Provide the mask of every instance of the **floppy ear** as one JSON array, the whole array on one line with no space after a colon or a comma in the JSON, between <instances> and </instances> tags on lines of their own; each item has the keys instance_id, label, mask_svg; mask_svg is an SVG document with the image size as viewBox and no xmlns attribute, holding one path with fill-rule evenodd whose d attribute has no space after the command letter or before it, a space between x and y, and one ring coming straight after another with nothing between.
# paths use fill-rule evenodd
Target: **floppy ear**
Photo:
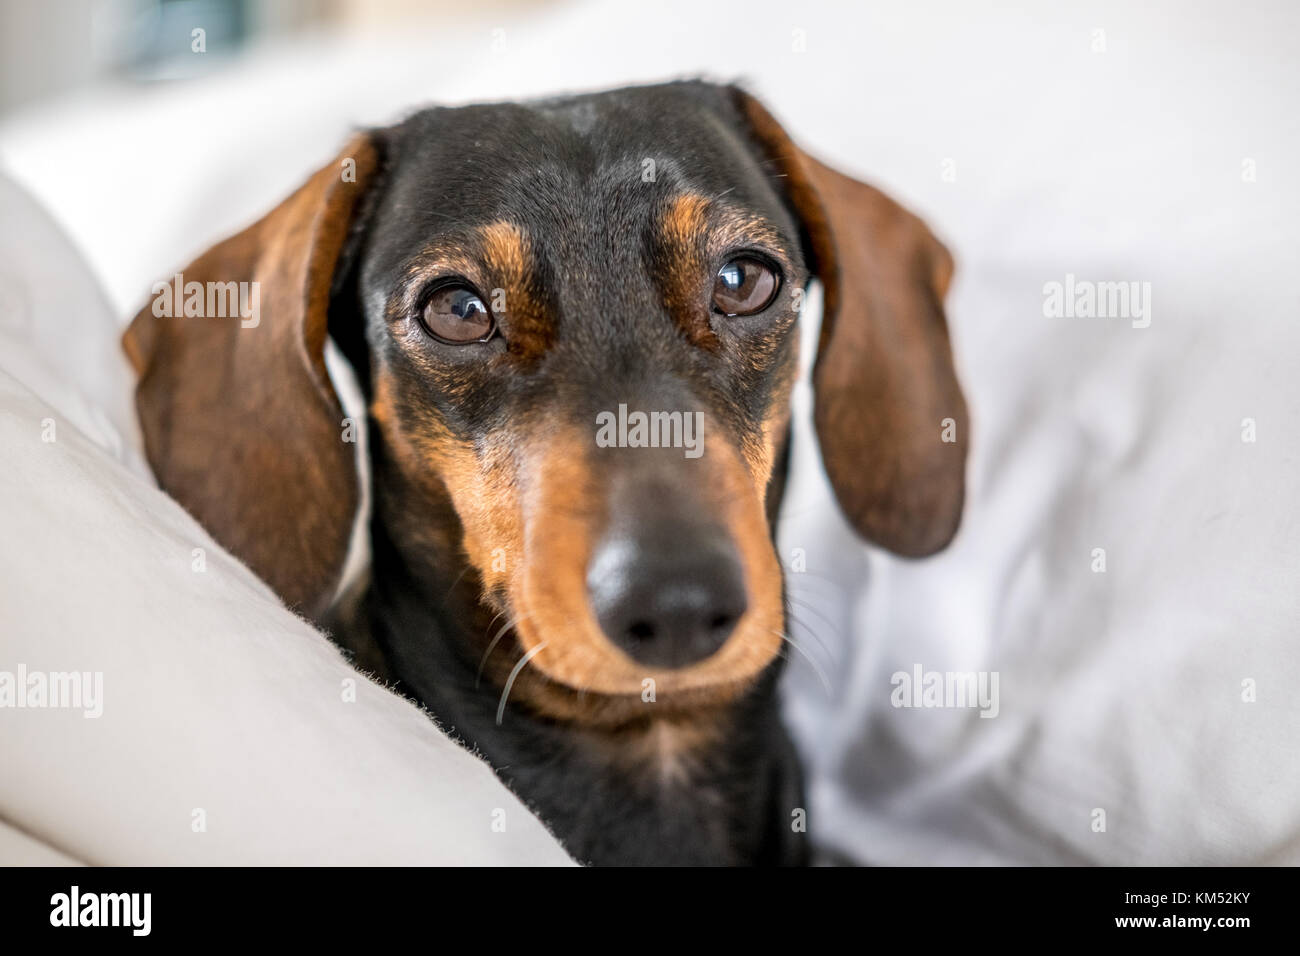
<instances>
[{"instance_id":1,"label":"floppy ear","mask_svg":"<svg viewBox=\"0 0 1300 956\"><path fill-rule=\"evenodd\" d=\"M824 316L813 374L815 424L825 467L841 507L861 536L901 555L917 558L946 547L958 528L963 503L968 424L965 402L954 369L942 302L952 274L952 258L923 222L876 189L829 168L800 150L763 106L742 90L733 90L736 101L754 139L779 176L787 198L801 222L811 267L824 285Z\"/></svg>"},{"instance_id":2,"label":"floppy ear","mask_svg":"<svg viewBox=\"0 0 1300 956\"><path fill-rule=\"evenodd\" d=\"M308 617L319 617L329 604L343 568L358 500L353 444L343 440L342 410L327 373L324 360L331 281L360 199L377 166L377 151L370 136L358 136L339 157L260 221L207 251L172 280L154 285L155 299L135 316L123 339L125 350L140 377L135 397L147 454L160 485L196 517L216 539L249 565L289 605Z\"/></svg>"}]
</instances>

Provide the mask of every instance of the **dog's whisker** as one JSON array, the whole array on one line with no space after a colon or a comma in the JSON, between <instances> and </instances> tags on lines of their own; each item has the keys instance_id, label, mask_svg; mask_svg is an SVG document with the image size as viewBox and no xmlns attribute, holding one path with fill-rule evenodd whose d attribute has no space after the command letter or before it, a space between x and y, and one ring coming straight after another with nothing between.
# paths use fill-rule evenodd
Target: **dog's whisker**
<instances>
[{"instance_id":1,"label":"dog's whisker","mask_svg":"<svg viewBox=\"0 0 1300 956\"><path fill-rule=\"evenodd\" d=\"M801 608L807 612L813 615L828 628L829 633L834 634L836 631L836 627L833 621L823 612L812 604L797 598L793 595L787 593L786 597L789 602ZM812 633L811 629L808 630Z\"/></svg>"},{"instance_id":2,"label":"dog's whisker","mask_svg":"<svg viewBox=\"0 0 1300 956\"><path fill-rule=\"evenodd\" d=\"M502 616L506 614L508 609L504 608L493 615L484 631L484 637L493 626Z\"/></svg>"},{"instance_id":3,"label":"dog's whisker","mask_svg":"<svg viewBox=\"0 0 1300 956\"><path fill-rule=\"evenodd\" d=\"M809 637L815 642L820 653L834 665L838 662L837 655L832 652L820 635L803 620L796 615L790 614L787 626L789 630L798 629Z\"/></svg>"},{"instance_id":4,"label":"dog's whisker","mask_svg":"<svg viewBox=\"0 0 1300 956\"><path fill-rule=\"evenodd\" d=\"M490 642L481 659L476 673L475 686L476 690L480 685L483 670L487 660L505 633L523 620L526 615L519 615L505 623L497 632ZM493 624L500 615L493 618Z\"/></svg>"},{"instance_id":5,"label":"dog's whisker","mask_svg":"<svg viewBox=\"0 0 1300 956\"><path fill-rule=\"evenodd\" d=\"M833 698L833 693L829 680L821 667L814 658L787 634L777 631L770 632L788 643L808 661L821 681L828 698Z\"/></svg>"},{"instance_id":6,"label":"dog's whisker","mask_svg":"<svg viewBox=\"0 0 1300 956\"><path fill-rule=\"evenodd\" d=\"M542 642L524 654L513 668L505 684L499 704L496 716L496 725L500 726L503 721L503 716L509 693L517 676L530 660L547 646L547 642Z\"/></svg>"},{"instance_id":7,"label":"dog's whisker","mask_svg":"<svg viewBox=\"0 0 1300 956\"><path fill-rule=\"evenodd\" d=\"M837 663L838 659L836 654L832 652L826 642L808 622L792 611L787 614L788 624L796 626L814 640L822 654L833 664Z\"/></svg>"},{"instance_id":8,"label":"dog's whisker","mask_svg":"<svg viewBox=\"0 0 1300 956\"><path fill-rule=\"evenodd\" d=\"M465 568L461 572L455 579L447 590L444 596L444 600L449 597L456 587L464 578L471 568L471 566L467 563Z\"/></svg>"}]
</instances>

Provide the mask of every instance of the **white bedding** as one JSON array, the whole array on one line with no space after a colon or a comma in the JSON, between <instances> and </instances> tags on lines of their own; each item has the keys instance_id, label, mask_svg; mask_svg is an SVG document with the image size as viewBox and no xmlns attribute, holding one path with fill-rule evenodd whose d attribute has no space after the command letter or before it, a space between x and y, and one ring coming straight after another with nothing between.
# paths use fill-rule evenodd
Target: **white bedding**
<instances>
[{"instance_id":1,"label":"white bedding","mask_svg":"<svg viewBox=\"0 0 1300 956\"><path fill-rule=\"evenodd\" d=\"M132 421L87 397L105 385L128 397L130 378L116 351L116 325L66 242L10 182L0 176L0 257L7 265L0 316L0 445L6 452L0 479L0 610L0 863L231 863L554 864L569 862L557 843L481 762L443 735L421 710L358 675L325 638L286 610L268 588L216 545L191 517L155 487L126 440ZM66 354L69 377L59 378L46 360ZM99 365L75 363L81 352L99 355Z\"/></svg>"},{"instance_id":2,"label":"white bedding","mask_svg":"<svg viewBox=\"0 0 1300 956\"><path fill-rule=\"evenodd\" d=\"M785 558L802 548L808 573L791 577L800 646L786 682L788 711L810 771L810 824L820 847L851 860L879 863L1300 863L1300 585L1300 331L1294 269L1300 233L1294 40L1300 16L1291 4L1068 4L1015 14L954 2L809 8L764 0L737 17L703 17L699 3L670 0L647 8L565 4L503 19L501 12L382 37L264 49L236 68L184 87L101 91L0 126L0 161L55 212L100 277L117 316L134 311L155 279L266 209L331 154L352 125L391 120L418 103L504 98L694 73L747 78L806 148L882 186L931 221L959 262L948 314L975 425L966 519L955 546L934 560L902 562L857 543L836 512L805 427L779 538ZM428 822L431 805L470 816L500 797L484 767L459 753L412 709L371 686L351 711L326 702L343 664L306 626L267 610L266 594L239 578L189 572L189 539L174 508L133 478L127 499L101 484L100 465L55 464L28 427L60 389L0 379L4 480L0 658L57 661L61 649L134 674L141 692L118 703L126 755L98 745L105 723L64 715L1 738L0 816L84 861L432 859L458 853L528 862L559 858L536 825L520 820L509 841L469 840ZM998 672L998 711L891 707L892 674L923 670ZM1150 282L1150 321L1044 317L1044 285L1065 280ZM176 707L179 673L204 681L208 702L239 700L234 731L219 733L205 707ZM396 735L376 766L320 767L383 725ZM226 773L241 760L295 786L250 803ZM294 795L306 782L344 835L294 823ZM122 386L104 379L85 389L86 406L121 426ZM116 356L107 345L64 369L78 383ZM420 770L422 760L481 782L482 789L450 788ZM189 833L189 808L209 801L214 824L200 840ZM73 512L95 536L79 543L61 537ZM166 587L185 614L160 615L154 606ZM170 545L179 568L160 575L155 557ZM298 664L308 686L266 676ZM108 779L121 800L85 794ZM308 716L345 735L326 740Z\"/></svg>"}]
</instances>

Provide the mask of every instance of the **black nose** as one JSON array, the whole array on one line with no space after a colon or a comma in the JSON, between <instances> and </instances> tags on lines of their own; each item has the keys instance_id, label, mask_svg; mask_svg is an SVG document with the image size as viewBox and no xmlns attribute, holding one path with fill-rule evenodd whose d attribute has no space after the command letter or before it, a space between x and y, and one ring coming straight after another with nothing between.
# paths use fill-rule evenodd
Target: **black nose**
<instances>
[{"instance_id":1,"label":"black nose","mask_svg":"<svg viewBox=\"0 0 1300 956\"><path fill-rule=\"evenodd\" d=\"M600 542L592 558L586 579L591 603L606 637L640 663L659 668L685 667L710 656L724 644L748 606L740 560L729 537L719 529L665 524L649 532L612 534Z\"/></svg>"}]
</instances>

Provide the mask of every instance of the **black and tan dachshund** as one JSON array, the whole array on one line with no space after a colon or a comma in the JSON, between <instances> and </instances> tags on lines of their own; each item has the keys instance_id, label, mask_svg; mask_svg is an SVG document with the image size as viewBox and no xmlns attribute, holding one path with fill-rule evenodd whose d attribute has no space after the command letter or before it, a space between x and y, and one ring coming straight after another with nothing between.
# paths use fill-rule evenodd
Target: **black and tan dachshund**
<instances>
[{"instance_id":1,"label":"black and tan dachshund","mask_svg":"<svg viewBox=\"0 0 1300 956\"><path fill-rule=\"evenodd\" d=\"M297 611L323 625L364 664L425 705L448 731L482 754L578 860L606 864L801 864L807 855L799 764L780 718L776 687L786 630L783 577L772 535L786 474L801 302L812 277L825 286L824 317L814 369L815 425L827 474L845 515L864 538L902 555L923 556L946 546L960 522L968 428L942 308L952 260L922 222L878 191L803 154L757 101L735 86L682 82L525 103L425 109L396 126L366 132L264 219L214 247L182 271L184 293L197 289L196 309L171 318L146 305L126 333L148 455L161 484ZM347 589L340 580L361 495L355 443L324 363L327 337L350 359L368 403L370 571ZM211 299L255 282L261 315L214 314Z\"/></svg>"}]
</instances>

